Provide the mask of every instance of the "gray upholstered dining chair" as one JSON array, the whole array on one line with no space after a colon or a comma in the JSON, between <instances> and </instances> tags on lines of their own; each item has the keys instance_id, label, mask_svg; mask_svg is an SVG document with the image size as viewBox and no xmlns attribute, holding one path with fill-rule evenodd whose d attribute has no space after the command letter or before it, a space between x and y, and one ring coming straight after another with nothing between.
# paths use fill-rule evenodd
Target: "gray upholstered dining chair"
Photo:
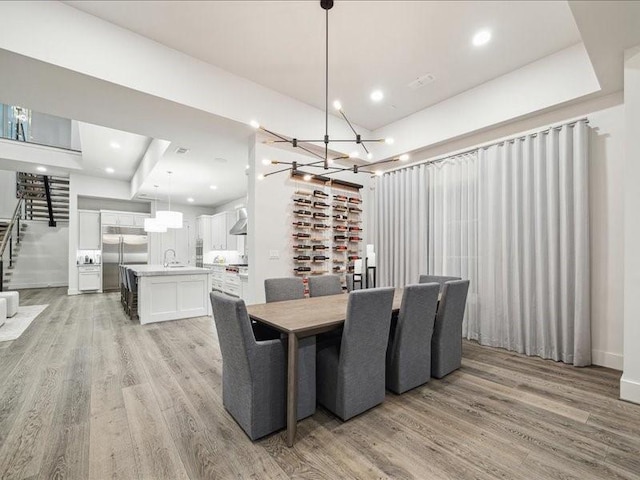
<instances>
[{"instance_id":1,"label":"gray upholstered dining chair","mask_svg":"<svg viewBox=\"0 0 640 480\"><path fill-rule=\"evenodd\" d=\"M405 286L401 305L396 325L391 327L386 362L386 387L395 393L400 394L428 382L431 376L431 343L440 287L437 283L430 283Z\"/></svg>"},{"instance_id":2,"label":"gray upholstered dining chair","mask_svg":"<svg viewBox=\"0 0 640 480\"><path fill-rule=\"evenodd\" d=\"M461 367L462 347L462 326L470 280L447 281L444 285L435 320L431 344L431 375L436 378L441 378Z\"/></svg>"},{"instance_id":3,"label":"gray upholstered dining chair","mask_svg":"<svg viewBox=\"0 0 640 480\"><path fill-rule=\"evenodd\" d=\"M354 290L354 274L352 273L348 273L345 275L346 279L347 292L350 292Z\"/></svg>"},{"instance_id":4,"label":"gray upholstered dining chair","mask_svg":"<svg viewBox=\"0 0 640 480\"><path fill-rule=\"evenodd\" d=\"M426 283L436 283L440 284L440 292L442 292L445 283L449 281L461 280L461 277L449 276L443 276L427 275L421 274L419 277L419 282L417 282L421 284Z\"/></svg>"},{"instance_id":5,"label":"gray upholstered dining chair","mask_svg":"<svg viewBox=\"0 0 640 480\"><path fill-rule=\"evenodd\" d=\"M266 300L267 303L281 301L301 299L304 298L304 284L300 278L292 277L286 277L282 278L275 278L265 279L264 284Z\"/></svg>"},{"instance_id":6,"label":"gray upholstered dining chair","mask_svg":"<svg viewBox=\"0 0 640 480\"><path fill-rule=\"evenodd\" d=\"M349 296L343 334L340 343L330 343L317 351L317 401L344 421L383 402L385 397L385 359L392 309L394 288L376 288L351 292Z\"/></svg>"},{"instance_id":7,"label":"gray upholstered dining chair","mask_svg":"<svg viewBox=\"0 0 640 480\"><path fill-rule=\"evenodd\" d=\"M320 276L310 276L308 279L309 293L310 297L315 297L340 294L342 293L342 286L339 275L324 275Z\"/></svg>"},{"instance_id":8,"label":"gray upholstered dining chair","mask_svg":"<svg viewBox=\"0 0 640 480\"><path fill-rule=\"evenodd\" d=\"M287 345L284 339L275 339L264 341L257 341L253 333L244 300L217 292L212 292L210 296L223 362L222 387L223 405L250 438L255 440L280 429L286 425ZM316 404L315 365L315 336L300 340L298 358L298 395L297 418L302 419L314 413Z\"/></svg>"}]
</instances>

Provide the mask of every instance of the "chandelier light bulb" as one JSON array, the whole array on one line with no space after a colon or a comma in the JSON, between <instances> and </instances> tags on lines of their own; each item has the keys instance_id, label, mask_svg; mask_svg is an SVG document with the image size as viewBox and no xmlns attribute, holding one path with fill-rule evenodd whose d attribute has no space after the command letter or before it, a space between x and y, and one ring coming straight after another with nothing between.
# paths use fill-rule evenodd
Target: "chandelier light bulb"
<instances>
[{"instance_id":1,"label":"chandelier light bulb","mask_svg":"<svg viewBox=\"0 0 640 480\"><path fill-rule=\"evenodd\" d=\"M339 100L335 100L333 103L333 107L338 111L340 111L342 110L342 106L340 101Z\"/></svg>"},{"instance_id":2,"label":"chandelier light bulb","mask_svg":"<svg viewBox=\"0 0 640 480\"><path fill-rule=\"evenodd\" d=\"M360 152L354 151L349 154L350 159L351 158L359 158L360 154L358 153Z\"/></svg>"},{"instance_id":3,"label":"chandelier light bulb","mask_svg":"<svg viewBox=\"0 0 640 480\"><path fill-rule=\"evenodd\" d=\"M250 126L256 129L260 128L260 123L255 120L251 120L250 122Z\"/></svg>"},{"instance_id":4,"label":"chandelier light bulb","mask_svg":"<svg viewBox=\"0 0 640 480\"><path fill-rule=\"evenodd\" d=\"M262 180L264 180L265 176L264 174L259 174L257 177L257 179L261 181Z\"/></svg>"},{"instance_id":5,"label":"chandelier light bulb","mask_svg":"<svg viewBox=\"0 0 640 480\"><path fill-rule=\"evenodd\" d=\"M384 142L388 145L392 145L394 143L394 139L392 138L385 138Z\"/></svg>"},{"instance_id":6,"label":"chandelier light bulb","mask_svg":"<svg viewBox=\"0 0 640 480\"><path fill-rule=\"evenodd\" d=\"M367 154L367 159L370 160L373 158L373 154L370 152L368 153Z\"/></svg>"},{"instance_id":7,"label":"chandelier light bulb","mask_svg":"<svg viewBox=\"0 0 640 480\"><path fill-rule=\"evenodd\" d=\"M404 162L405 161L409 160L410 156L407 154L403 154L399 156L399 160Z\"/></svg>"},{"instance_id":8,"label":"chandelier light bulb","mask_svg":"<svg viewBox=\"0 0 640 480\"><path fill-rule=\"evenodd\" d=\"M262 160L262 164L265 165L271 165L271 160L265 158Z\"/></svg>"},{"instance_id":9,"label":"chandelier light bulb","mask_svg":"<svg viewBox=\"0 0 640 480\"><path fill-rule=\"evenodd\" d=\"M310 174L305 174L303 177L304 180L306 181L310 181L312 177L311 176Z\"/></svg>"}]
</instances>

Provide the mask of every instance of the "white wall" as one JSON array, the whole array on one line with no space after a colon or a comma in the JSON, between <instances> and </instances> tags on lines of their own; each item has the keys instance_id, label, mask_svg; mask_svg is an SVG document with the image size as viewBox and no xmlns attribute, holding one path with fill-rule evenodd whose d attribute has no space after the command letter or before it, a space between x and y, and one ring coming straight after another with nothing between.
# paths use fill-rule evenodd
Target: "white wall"
<instances>
[{"instance_id":1,"label":"white wall","mask_svg":"<svg viewBox=\"0 0 640 480\"><path fill-rule=\"evenodd\" d=\"M292 233L293 211L292 195L297 188L312 189L313 187L303 181L292 181L287 171L261 180L256 180L257 173L273 171L275 167L266 167L261 164L262 158L277 158L282 161L289 162L294 160L308 162L309 158L262 144L258 142L250 152L249 203L248 214L249 218L248 241L250 298L246 301L258 303L265 301L263 284L266 278L292 276L294 267L292 245ZM369 193L370 176L366 174L355 174L347 172L332 177L364 185L361 193L363 197L363 237L362 250L370 235L368 227ZM322 174L322 170L314 169L312 173ZM278 258L271 258L274 252L278 252Z\"/></svg>"},{"instance_id":2,"label":"white wall","mask_svg":"<svg viewBox=\"0 0 640 480\"><path fill-rule=\"evenodd\" d=\"M21 247L15 263L15 268L7 271L13 272L10 278L9 289L37 288L63 286L68 285L68 271L67 264L69 243L68 238L69 226L61 222L55 227L49 227L48 222L38 221L20 221L28 226L24 231L24 236L21 242ZM8 258L8 248L4 258ZM8 260L5 264L5 269L8 265Z\"/></svg>"},{"instance_id":3,"label":"white wall","mask_svg":"<svg viewBox=\"0 0 640 480\"><path fill-rule=\"evenodd\" d=\"M591 246L591 312L592 334L592 360L594 364L622 370L623 364L624 272L624 191L620 186L624 184L624 142L625 138L624 105L620 105L588 115L589 123L593 130L590 141L590 224Z\"/></svg>"},{"instance_id":4,"label":"white wall","mask_svg":"<svg viewBox=\"0 0 640 480\"><path fill-rule=\"evenodd\" d=\"M16 172L14 171L0 170L0 219L5 220L10 219L13 214L17 202L16 193Z\"/></svg>"},{"instance_id":5,"label":"white wall","mask_svg":"<svg viewBox=\"0 0 640 480\"><path fill-rule=\"evenodd\" d=\"M627 134L625 142L625 160L624 183L617 188L623 188L625 197L624 231L624 364L620 395L622 399L640 403L640 250L638 246L640 242L640 163L640 139L637 134L640 130L640 47L636 47L633 51L626 52L624 80L625 110L625 123Z\"/></svg>"},{"instance_id":6,"label":"white wall","mask_svg":"<svg viewBox=\"0 0 640 480\"><path fill-rule=\"evenodd\" d=\"M242 207L246 207L248 203L248 195L243 196L238 198L230 201L224 204L214 207L213 210L214 214L225 212L232 212Z\"/></svg>"}]
</instances>

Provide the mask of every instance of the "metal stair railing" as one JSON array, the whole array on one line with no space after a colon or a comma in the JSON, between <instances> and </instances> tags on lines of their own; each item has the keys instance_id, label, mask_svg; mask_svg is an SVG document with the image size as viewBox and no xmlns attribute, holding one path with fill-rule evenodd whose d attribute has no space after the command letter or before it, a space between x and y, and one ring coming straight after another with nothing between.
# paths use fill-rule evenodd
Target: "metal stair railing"
<instances>
[{"instance_id":1,"label":"metal stair railing","mask_svg":"<svg viewBox=\"0 0 640 480\"><path fill-rule=\"evenodd\" d=\"M9 246L9 267L13 267L13 236L14 234L13 229L16 225L16 244L20 244L20 226L21 208L24 198L19 198L13 214L9 223L4 233L4 235L0 244L0 292L3 291L4 285L4 255L7 245Z\"/></svg>"}]
</instances>

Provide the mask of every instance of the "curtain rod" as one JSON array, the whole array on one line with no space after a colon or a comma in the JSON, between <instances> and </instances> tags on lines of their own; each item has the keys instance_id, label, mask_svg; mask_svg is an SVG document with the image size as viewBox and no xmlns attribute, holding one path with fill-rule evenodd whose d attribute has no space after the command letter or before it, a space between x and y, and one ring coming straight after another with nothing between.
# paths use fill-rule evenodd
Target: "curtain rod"
<instances>
[{"instance_id":1,"label":"curtain rod","mask_svg":"<svg viewBox=\"0 0 640 480\"><path fill-rule=\"evenodd\" d=\"M424 160L407 165L384 171L383 175L389 173L405 169L409 169L424 164L439 163L453 157L465 155L483 149L487 149L493 146L508 143L513 143L517 140L522 140L528 137L534 138L540 134L547 134L552 130L560 130L566 126L572 127L576 124L582 121L589 123L588 117L581 117L558 124L554 124L546 127L542 130L533 129L528 131L529 133L521 133L514 136L507 137L497 140L493 140L486 143L479 144L473 147L458 151L437 156L430 159Z\"/></svg>"}]
</instances>

